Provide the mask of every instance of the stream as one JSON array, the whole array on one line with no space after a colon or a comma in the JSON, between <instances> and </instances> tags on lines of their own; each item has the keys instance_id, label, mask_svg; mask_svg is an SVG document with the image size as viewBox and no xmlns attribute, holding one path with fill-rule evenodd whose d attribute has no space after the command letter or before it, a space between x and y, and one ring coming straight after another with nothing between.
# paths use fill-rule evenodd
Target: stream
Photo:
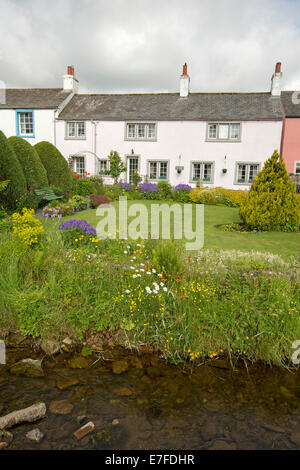
<instances>
[{"instance_id":1,"label":"stream","mask_svg":"<svg viewBox=\"0 0 300 470\"><path fill-rule=\"evenodd\" d=\"M9 370L10 365L23 358L41 358L41 354L32 350L9 348L7 352L7 366L0 366L0 417L41 401L47 405L47 417L35 423L20 424L9 430L14 436L8 449L84 449L137 450L256 449L300 449L300 391L299 370L291 372L283 369L261 365L249 365L247 370L243 364L236 365L234 369L230 368L223 358L205 365L193 366L168 364L156 354L145 353L140 355L120 348L108 349L102 357L97 356L87 357L90 367L78 369L71 368L69 360L75 355L64 353L43 361L44 377L32 378L12 375ZM90 420L96 426L93 432L79 440L72 434ZM37 428L45 435L38 444L31 441L25 436L29 431ZM113 372L113 362L121 360L129 367L123 373Z\"/></svg>"}]
</instances>

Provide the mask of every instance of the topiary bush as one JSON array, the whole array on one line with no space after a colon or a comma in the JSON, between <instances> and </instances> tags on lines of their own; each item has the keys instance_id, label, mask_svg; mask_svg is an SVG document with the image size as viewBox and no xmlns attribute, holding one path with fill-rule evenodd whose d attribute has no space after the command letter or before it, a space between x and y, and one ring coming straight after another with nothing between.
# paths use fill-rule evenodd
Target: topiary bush
<instances>
[{"instance_id":1,"label":"topiary bush","mask_svg":"<svg viewBox=\"0 0 300 470\"><path fill-rule=\"evenodd\" d=\"M17 200L27 191L27 186L25 177L20 163L15 153L13 148L2 131L0 131L0 180L10 180L5 190L0 192L0 205L2 204L9 209L15 209Z\"/></svg>"},{"instance_id":2,"label":"topiary bush","mask_svg":"<svg viewBox=\"0 0 300 470\"><path fill-rule=\"evenodd\" d=\"M71 196L72 192L72 175L67 162L63 156L57 148L52 144L48 142L44 141L35 145L34 147L38 154L40 158L42 163L46 170L48 179L50 185L56 187L62 191L65 197Z\"/></svg>"},{"instance_id":3,"label":"topiary bush","mask_svg":"<svg viewBox=\"0 0 300 470\"><path fill-rule=\"evenodd\" d=\"M30 190L36 189L40 189L44 188L48 186L48 180L46 171L37 152L34 147L31 146L30 143L20 137L13 136L8 139L8 141L13 148L16 155L22 167L23 171L27 184L27 189Z\"/></svg>"},{"instance_id":4,"label":"topiary bush","mask_svg":"<svg viewBox=\"0 0 300 470\"><path fill-rule=\"evenodd\" d=\"M300 213L300 207L299 200L296 195L296 189L295 184L289 178L284 162L280 160L278 152L274 151L272 157L267 160L262 171L258 173L257 177L252 185L247 200L240 206L240 215L246 226L252 230L273 231L271 230L291 231L295 231L299 229Z\"/></svg>"}]
</instances>

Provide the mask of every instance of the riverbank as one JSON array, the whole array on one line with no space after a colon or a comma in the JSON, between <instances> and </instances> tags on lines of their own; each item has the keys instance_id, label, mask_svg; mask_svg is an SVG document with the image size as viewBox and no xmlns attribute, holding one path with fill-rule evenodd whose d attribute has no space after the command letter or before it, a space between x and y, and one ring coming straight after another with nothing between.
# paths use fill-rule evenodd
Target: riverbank
<instances>
[{"instance_id":1,"label":"riverbank","mask_svg":"<svg viewBox=\"0 0 300 470\"><path fill-rule=\"evenodd\" d=\"M3 338L11 332L18 332L31 339L37 344L47 341L60 345L67 336L75 343L81 344L87 355L108 340L139 352L146 348L157 352L170 363L195 362L227 356L232 362L238 359L248 362L262 361L268 364L290 365L293 352L292 343L300 337L300 283L299 264L295 258L283 259L278 255L255 252L204 250L194 254L185 252L181 243L176 241L97 239L89 225L66 227L60 231L53 221L44 221L44 231L37 244L28 246L8 231L1 231L0 258L0 328Z\"/></svg>"}]
</instances>

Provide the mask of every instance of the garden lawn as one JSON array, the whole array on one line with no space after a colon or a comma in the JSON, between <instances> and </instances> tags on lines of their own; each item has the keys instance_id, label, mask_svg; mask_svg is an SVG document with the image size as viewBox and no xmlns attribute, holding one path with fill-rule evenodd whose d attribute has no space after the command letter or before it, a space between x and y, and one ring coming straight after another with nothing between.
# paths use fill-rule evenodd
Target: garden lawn
<instances>
[{"instance_id":1,"label":"garden lawn","mask_svg":"<svg viewBox=\"0 0 300 470\"><path fill-rule=\"evenodd\" d=\"M233 249L247 252L252 251L268 252L280 255L286 259L291 256L299 257L300 253L300 233L278 232L256 232L252 233L224 231L219 225L228 224L233 224L241 222L238 213L238 209L229 207L208 205L205 208L204 218L205 222L204 247L206 249L229 250ZM84 219L89 223L96 228L97 224L101 218L96 215L96 209L91 209L77 213L70 217L65 218L64 220L73 219ZM140 200L138 201L128 201L128 207L135 203L144 204L148 209L150 214L151 204L162 204L162 201L148 201ZM118 202L110 203L116 208L116 212L118 217ZM174 201L163 201L173 205ZM173 230L171 223L171 234Z\"/></svg>"}]
</instances>

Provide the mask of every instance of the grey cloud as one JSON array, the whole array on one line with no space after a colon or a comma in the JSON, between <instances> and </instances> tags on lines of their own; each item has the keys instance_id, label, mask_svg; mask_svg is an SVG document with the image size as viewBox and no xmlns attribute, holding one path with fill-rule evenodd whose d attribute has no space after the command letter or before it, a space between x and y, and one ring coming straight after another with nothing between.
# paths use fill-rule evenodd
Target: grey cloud
<instances>
[{"instance_id":1,"label":"grey cloud","mask_svg":"<svg viewBox=\"0 0 300 470\"><path fill-rule=\"evenodd\" d=\"M81 92L149 92L178 91L182 64L187 60L192 91L268 91L275 64L279 59L283 63L284 89L300 88L300 65L298 59L298 52L300 48L300 33L299 24L300 2L289 0L253 0L249 2L234 0L169 0L72 0L0 0L0 78L10 87L60 87L67 65L74 65Z\"/></svg>"}]
</instances>

